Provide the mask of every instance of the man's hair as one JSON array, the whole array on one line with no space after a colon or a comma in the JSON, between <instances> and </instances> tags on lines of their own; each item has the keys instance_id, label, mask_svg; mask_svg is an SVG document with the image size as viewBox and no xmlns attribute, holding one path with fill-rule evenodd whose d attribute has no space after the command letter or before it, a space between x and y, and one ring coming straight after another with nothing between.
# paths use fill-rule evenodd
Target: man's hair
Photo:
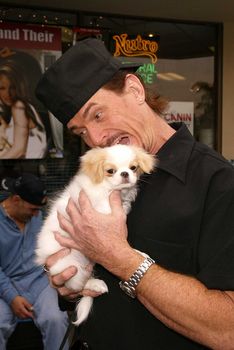
<instances>
[{"instance_id":1,"label":"man's hair","mask_svg":"<svg viewBox=\"0 0 234 350\"><path fill-rule=\"evenodd\" d=\"M165 114L166 111L168 107L168 101L166 98L162 97L157 93L155 85L146 85L140 75L131 71L125 70L119 70L108 83L103 86L105 89L113 91L120 94L123 92L125 84L125 78L127 74L131 73L137 76L138 80L139 79L143 86L145 90L146 101L149 106L158 114L161 115Z\"/></svg>"}]
</instances>

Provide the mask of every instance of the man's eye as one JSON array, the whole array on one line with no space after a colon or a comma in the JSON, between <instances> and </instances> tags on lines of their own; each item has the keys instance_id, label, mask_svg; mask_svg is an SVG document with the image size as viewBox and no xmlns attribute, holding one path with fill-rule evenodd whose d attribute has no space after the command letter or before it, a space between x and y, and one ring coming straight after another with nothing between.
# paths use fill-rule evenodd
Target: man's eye
<instances>
[{"instance_id":1,"label":"man's eye","mask_svg":"<svg viewBox=\"0 0 234 350\"><path fill-rule=\"evenodd\" d=\"M83 130L79 132L79 136L83 137L86 136L87 132L87 130Z\"/></svg>"},{"instance_id":2,"label":"man's eye","mask_svg":"<svg viewBox=\"0 0 234 350\"><path fill-rule=\"evenodd\" d=\"M109 169L108 168L107 173L112 175L113 174L116 172L114 169Z\"/></svg>"},{"instance_id":3,"label":"man's eye","mask_svg":"<svg viewBox=\"0 0 234 350\"><path fill-rule=\"evenodd\" d=\"M99 112L95 114L95 119L98 120L101 118L101 114L103 113Z\"/></svg>"}]
</instances>

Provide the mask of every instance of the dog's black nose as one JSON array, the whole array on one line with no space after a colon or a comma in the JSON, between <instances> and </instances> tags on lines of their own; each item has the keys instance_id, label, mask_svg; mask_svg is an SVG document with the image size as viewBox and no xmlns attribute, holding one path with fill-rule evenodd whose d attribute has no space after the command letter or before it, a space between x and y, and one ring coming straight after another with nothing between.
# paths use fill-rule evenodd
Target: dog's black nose
<instances>
[{"instance_id":1,"label":"dog's black nose","mask_svg":"<svg viewBox=\"0 0 234 350\"><path fill-rule=\"evenodd\" d=\"M124 178L128 178L129 176L128 172L121 172L121 174L120 175Z\"/></svg>"}]
</instances>

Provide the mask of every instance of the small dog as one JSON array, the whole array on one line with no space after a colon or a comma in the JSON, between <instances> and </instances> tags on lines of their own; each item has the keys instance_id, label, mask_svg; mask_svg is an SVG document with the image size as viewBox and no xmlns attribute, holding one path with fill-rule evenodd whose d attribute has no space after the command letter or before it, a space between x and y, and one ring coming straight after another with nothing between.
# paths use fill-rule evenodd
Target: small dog
<instances>
[{"instance_id":1,"label":"small dog","mask_svg":"<svg viewBox=\"0 0 234 350\"><path fill-rule=\"evenodd\" d=\"M106 214L110 213L109 196L113 190L120 190L123 208L126 214L130 211L132 201L134 201L137 194L137 188L136 183L142 173L150 173L153 169L155 165L155 158L142 149L137 147L118 144L113 146L104 148L95 148L90 150L81 157L80 169L59 197L55 199L50 209L38 238L36 253L36 262L41 265L45 264L47 257L58 251L62 248L59 243L55 240L53 232L56 231L67 237L68 233L61 229L57 217L57 212L59 212L67 218L66 207L70 196L78 206L78 199L81 188L85 191L95 209L100 212ZM54 265L50 269L50 274L54 275L59 273L69 266L76 266L79 272L66 283L66 287L76 291L79 290L88 289L102 294L108 292L108 288L104 281L92 277L93 263L79 251L72 249L69 255L61 259ZM87 318L93 302L93 298L88 296L83 296L76 307L77 319L74 323L77 327Z\"/></svg>"}]
</instances>

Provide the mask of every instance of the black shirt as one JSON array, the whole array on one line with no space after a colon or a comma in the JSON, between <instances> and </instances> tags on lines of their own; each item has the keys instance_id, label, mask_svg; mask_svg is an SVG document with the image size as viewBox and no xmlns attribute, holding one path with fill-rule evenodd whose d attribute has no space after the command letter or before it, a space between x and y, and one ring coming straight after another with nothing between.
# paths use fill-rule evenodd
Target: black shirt
<instances>
[{"instance_id":1,"label":"black shirt","mask_svg":"<svg viewBox=\"0 0 234 350\"><path fill-rule=\"evenodd\" d=\"M234 290L234 168L222 157L206 146L196 142L184 124L177 124L178 131L162 146L157 155L159 163L155 172L141 179L137 198L128 217L128 240L133 247L150 255L158 264L167 269L195 277L211 289ZM205 349L205 347L188 339L168 328L158 320L136 299L131 299L122 292L118 285L119 280L100 266L95 266L96 275L107 283L109 290L108 294L95 298L93 310L88 319L81 328L81 338L89 344L89 348L93 350L180 350Z\"/></svg>"}]
</instances>

